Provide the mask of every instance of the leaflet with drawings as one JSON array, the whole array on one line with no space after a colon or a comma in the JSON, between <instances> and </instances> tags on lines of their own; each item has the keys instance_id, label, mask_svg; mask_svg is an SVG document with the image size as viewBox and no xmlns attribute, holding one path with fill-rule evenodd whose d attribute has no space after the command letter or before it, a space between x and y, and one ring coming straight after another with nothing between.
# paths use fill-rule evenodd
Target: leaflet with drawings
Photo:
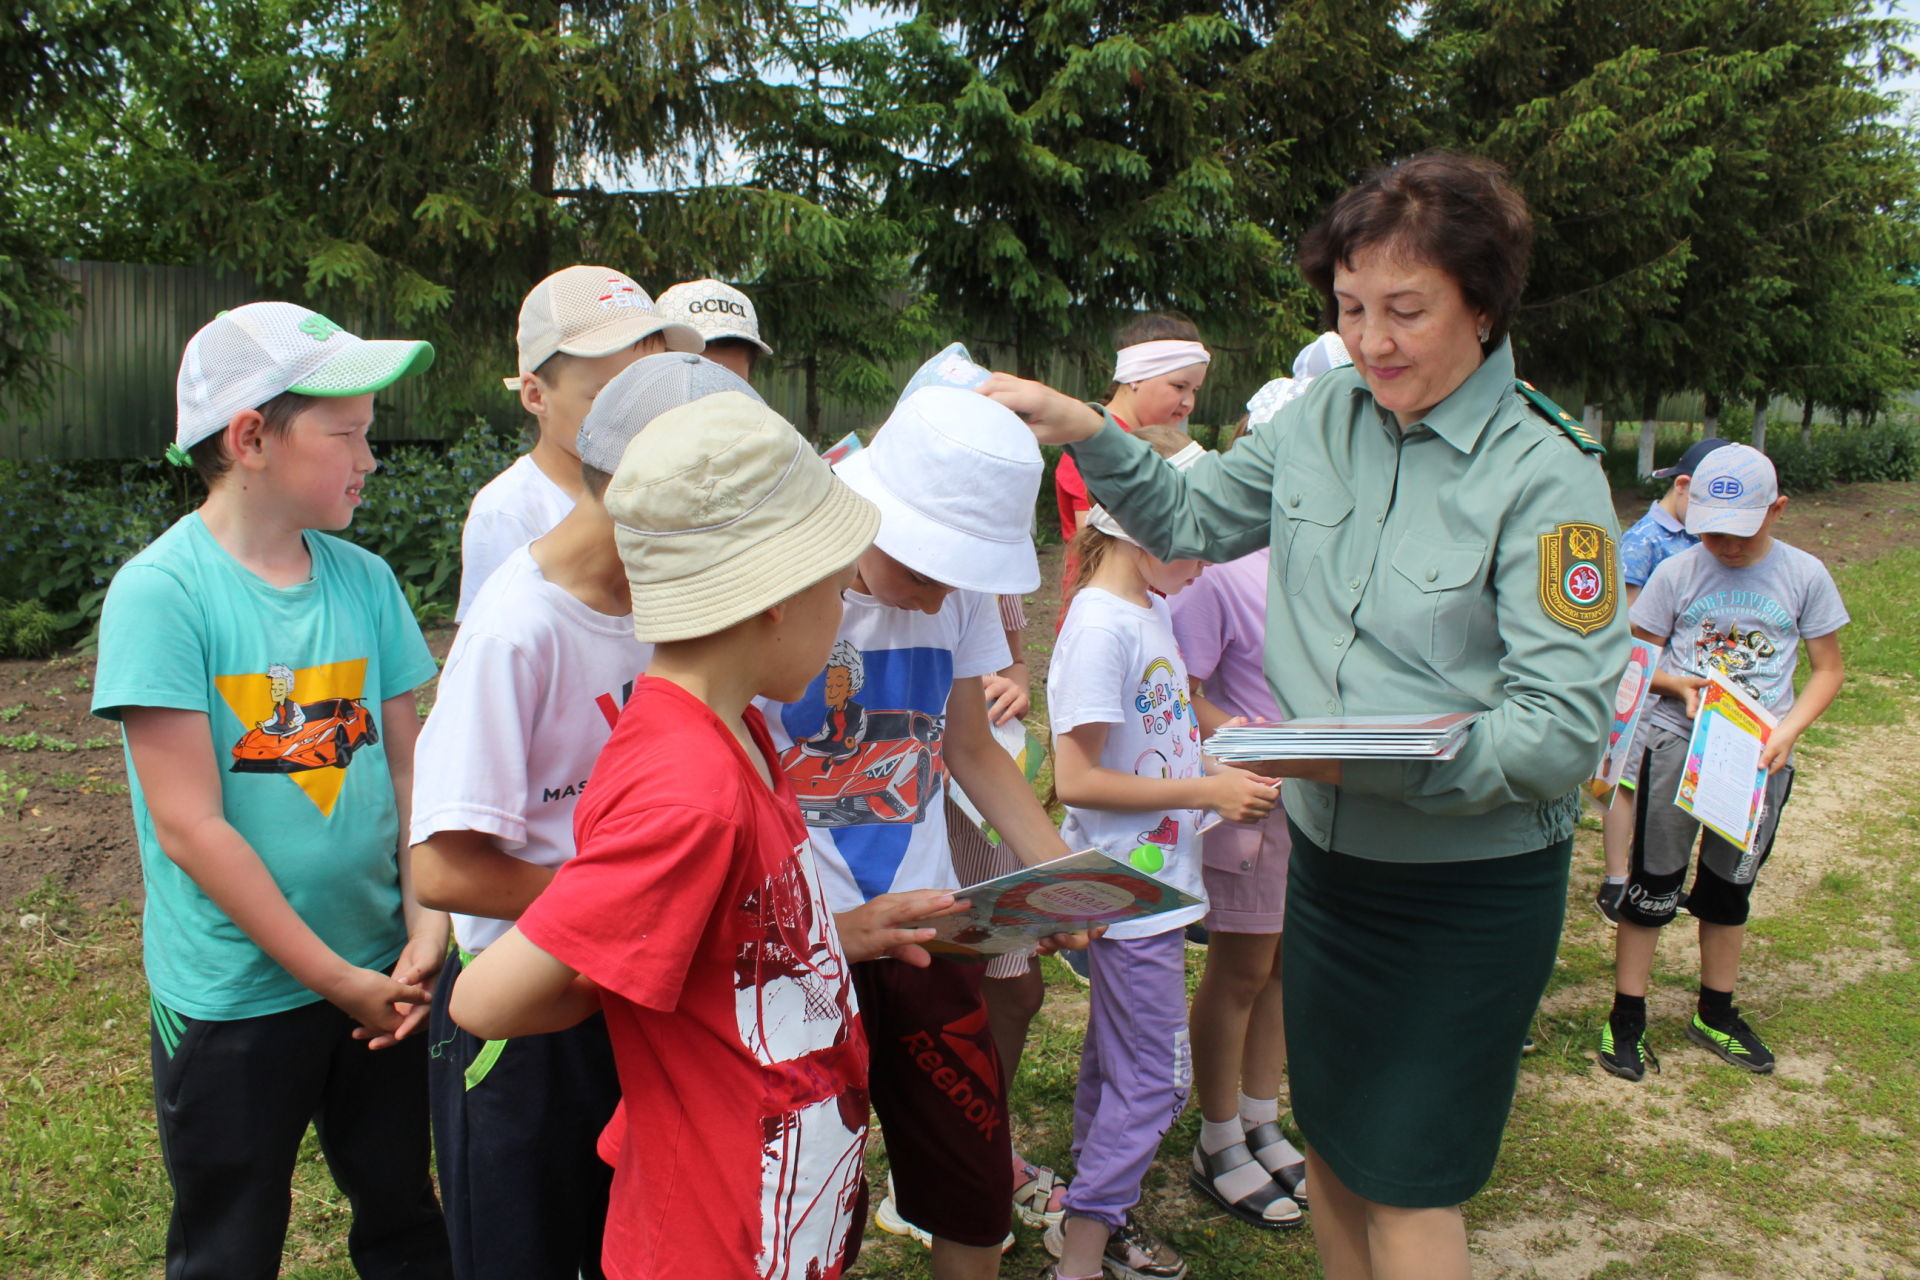
<instances>
[{"instance_id":1,"label":"leaflet with drawings","mask_svg":"<svg viewBox=\"0 0 1920 1280\"><path fill-rule=\"evenodd\" d=\"M1765 807L1766 771L1759 764L1760 754L1778 720L1757 702L1729 683L1722 683L1717 674L1710 676L1702 694L1675 802L1704 825L1749 853Z\"/></svg>"},{"instance_id":2,"label":"leaflet with drawings","mask_svg":"<svg viewBox=\"0 0 1920 1280\"><path fill-rule=\"evenodd\" d=\"M954 958L979 959L1030 948L1035 941L1049 935L1134 920L1197 904L1198 899L1098 850L1090 849L998 877L958 891L969 907L962 913L919 923L938 930L936 938L925 944L929 952Z\"/></svg>"}]
</instances>

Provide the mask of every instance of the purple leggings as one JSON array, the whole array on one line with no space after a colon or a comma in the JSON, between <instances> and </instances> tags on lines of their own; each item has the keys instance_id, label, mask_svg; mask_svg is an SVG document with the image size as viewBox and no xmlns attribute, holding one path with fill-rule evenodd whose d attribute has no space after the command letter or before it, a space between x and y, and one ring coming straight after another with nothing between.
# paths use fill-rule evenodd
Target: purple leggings
<instances>
[{"instance_id":1,"label":"purple leggings","mask_svg":"<svg viewBox=\"0 0 1920 1280\"><path fill-rule=\"evenodd\" d=\"M1191 1087L1192 1065L1187 1021L1184 932L1178 928L1150 937L1124 940L1096 939L1091 945L1091 1005L1075 1099L1073 1142L1076 1170L1063 1202L1067 1213L1097 1219L1118 1230L1140 1197L1142 1182L1161 1141L1185 1107Z\"/></svg>"}]
</instances>

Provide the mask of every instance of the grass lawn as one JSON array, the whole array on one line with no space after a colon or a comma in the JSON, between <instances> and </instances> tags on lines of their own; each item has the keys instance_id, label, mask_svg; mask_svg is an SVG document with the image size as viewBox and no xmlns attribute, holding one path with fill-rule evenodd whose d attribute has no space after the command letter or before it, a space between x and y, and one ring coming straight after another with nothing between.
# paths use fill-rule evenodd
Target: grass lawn
<instances>
[{"instance_id":1,"label":"grass lawn","mask_svg":"<svg viewBox=\"0 0 1920 1280\"><path fill-rule=\"evenodd\" d=\"M1799 783L1757 898L1738 1000L1781 1057L1777 1075L1751 1078L1687 1043L1680 1030L1697 981L1690 927L1682 919L1663 942L1650 1001L1653 1045L1665 1068L1637 1086L1605 1076L1591 1058L1611 992L1611 933L1589 906L1600 858L1592 831L1580 837L1561 961L1543 1004L1504 1151L1491 1184L1467 1209L1480 1275L1521 1277L1920 1276L1920 867L1920 641L1913 602L1920 597L1920 551L1896 550L1836 573L1855 622L1842 635L1850 678L1834 710L1803 742ZM158 1272L168 1204L152 1123L137 919L123 907L89 910L47 891L14 904L0 924L0 1277L150 1276ZM1308 1231L1266 1236L1238 1226L1185 1190L1185 1162L1198 1122L1192 1109L1169 1137L1148 1187L1147 1210L1189 1260L1195 1280L1318 1275ZM1031 1158L1063 1167L1085 994L1050 960L1050 993L1015 1087L1016 1132ZM347 1278L344 1207L310 1139L296 1177L286 1276ZM924 1277L926 1256L918 1248L873 1232L858 1275ZM1025 1229L1002 1274L1032 1276L1044 1259L1037 1233Z\"/></svg>"}]
</instances>

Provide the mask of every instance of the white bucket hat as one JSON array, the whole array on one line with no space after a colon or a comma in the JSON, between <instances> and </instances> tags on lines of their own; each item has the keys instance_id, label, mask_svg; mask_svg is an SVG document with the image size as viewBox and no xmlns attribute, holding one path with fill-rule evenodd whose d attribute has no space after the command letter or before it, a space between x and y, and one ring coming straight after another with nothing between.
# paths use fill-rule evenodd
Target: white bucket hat
<instances>
[{"instance_id":1,"label":"white bucket hat","mask_svg":"<svg viewBox=\"0 0 1920 1280\"><path fill-rule=\"evenodd\" d=\"M520 376L502 379L509 389L518 389L523 376L530 375L556 353L593 359L625 350L651 335L659 332L670 351L700 353L705 341L695 328L662 316L645 290L625 274L604 267L578 264L550 275L528 293L519 312L517 341Z\"/></svg>"},{"instance_id":2,"label":"white bucket hat","mask_svg":"<svg viewBox=\"0 0 1920 1280\"><path fill-rule=\"evenodd\" d=\"M186 450L224 429L236 413L260 406L286 392L323 397L353 396L381 390L396 380L427 369L435 358L432 345L420 340L366 340L353 335L322 315L287 302L256 302L225 311L194 334L183 351L177 382L176 448Z\"/></svg>"},{"instance_id":3,"label":"white bucket hat","mask_svg":"<svg viewBox=\"0 0 1920 1280\"><path fill-rule=\"evenodd\" d=\"M628 446L604 496L632 595L635 637L656 644L711 635L736 624L848 566L870 545L881 518L878 511L839 480L787 421L759 400L738 392L721 392L671 410L654 419L644 439Z\"/></svg>"},{"instance_id":4,"label":"white bucket hat","mask_svg":"<svg viewBox=\"0 0 1920 1280\"><path fill-rule=\"evenodd\" d=\"M913 571L950 588L998 594L1021 594L1039 587L1040 573L1031 534L1035 503L1045 468L1031 430L1007 408L975 392L931 385L903 398L866 448L845 460L836 472L850 487L880 507L882 522L874 544Z\"/></svg>"},{"instance_id":5,"label":"white bucket hat","mask_svg":"<svg viewBox=\"0 0 1920 1280\"><path fill-rule=\"evenodd\" d=\"M655 305L663 316L695 328L707 342L739 338L752 344L764 355L773 355L772 349L762 340L756 310L750 298L737 288L713 278L675 284L661 295Z\"/></svg>"}]
</instances>

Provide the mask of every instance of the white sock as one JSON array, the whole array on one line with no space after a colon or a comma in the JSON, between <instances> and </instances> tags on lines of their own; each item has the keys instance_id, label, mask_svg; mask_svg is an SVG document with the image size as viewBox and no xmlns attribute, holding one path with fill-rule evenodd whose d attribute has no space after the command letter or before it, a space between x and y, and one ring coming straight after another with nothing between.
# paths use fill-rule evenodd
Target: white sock
<instances>
[{"instance_id":1,"label":"white sock","mask_svg":"<svg viewBox=\"0 0 1920 1280\"><path fill-rule=\"evenodd\" d=\"M1277 1122L1279 1115L1278 1098L1257 1099L1250 1097L1243 1092L1239 1096L1239 1120L1245 1128L1250 1129L1264 1123Z\"/></svg>"},{"instance_id":2,"label":"white sock","mask_svg":"<svg viewBox=\"0 0 1920 1280\"><path fill-rule=\"evenodd\" d=\"M1212 1155L1245 1141L1245 1133L1237 1119L1219 1122L1209 1121L1202 1118L1200 1142L1203 1151Z\"/></svg>"},{"instance_id":3,"label":"white sock","mask_svg":"<svg viewBox=\"0 0 1920 1280\"><path fill-rule=\"evenodd\" d=\"M1624 885L1627 880L1627 876L1606 876L1604 882L1606 885Z\"/></svg>"}]
</instances>

